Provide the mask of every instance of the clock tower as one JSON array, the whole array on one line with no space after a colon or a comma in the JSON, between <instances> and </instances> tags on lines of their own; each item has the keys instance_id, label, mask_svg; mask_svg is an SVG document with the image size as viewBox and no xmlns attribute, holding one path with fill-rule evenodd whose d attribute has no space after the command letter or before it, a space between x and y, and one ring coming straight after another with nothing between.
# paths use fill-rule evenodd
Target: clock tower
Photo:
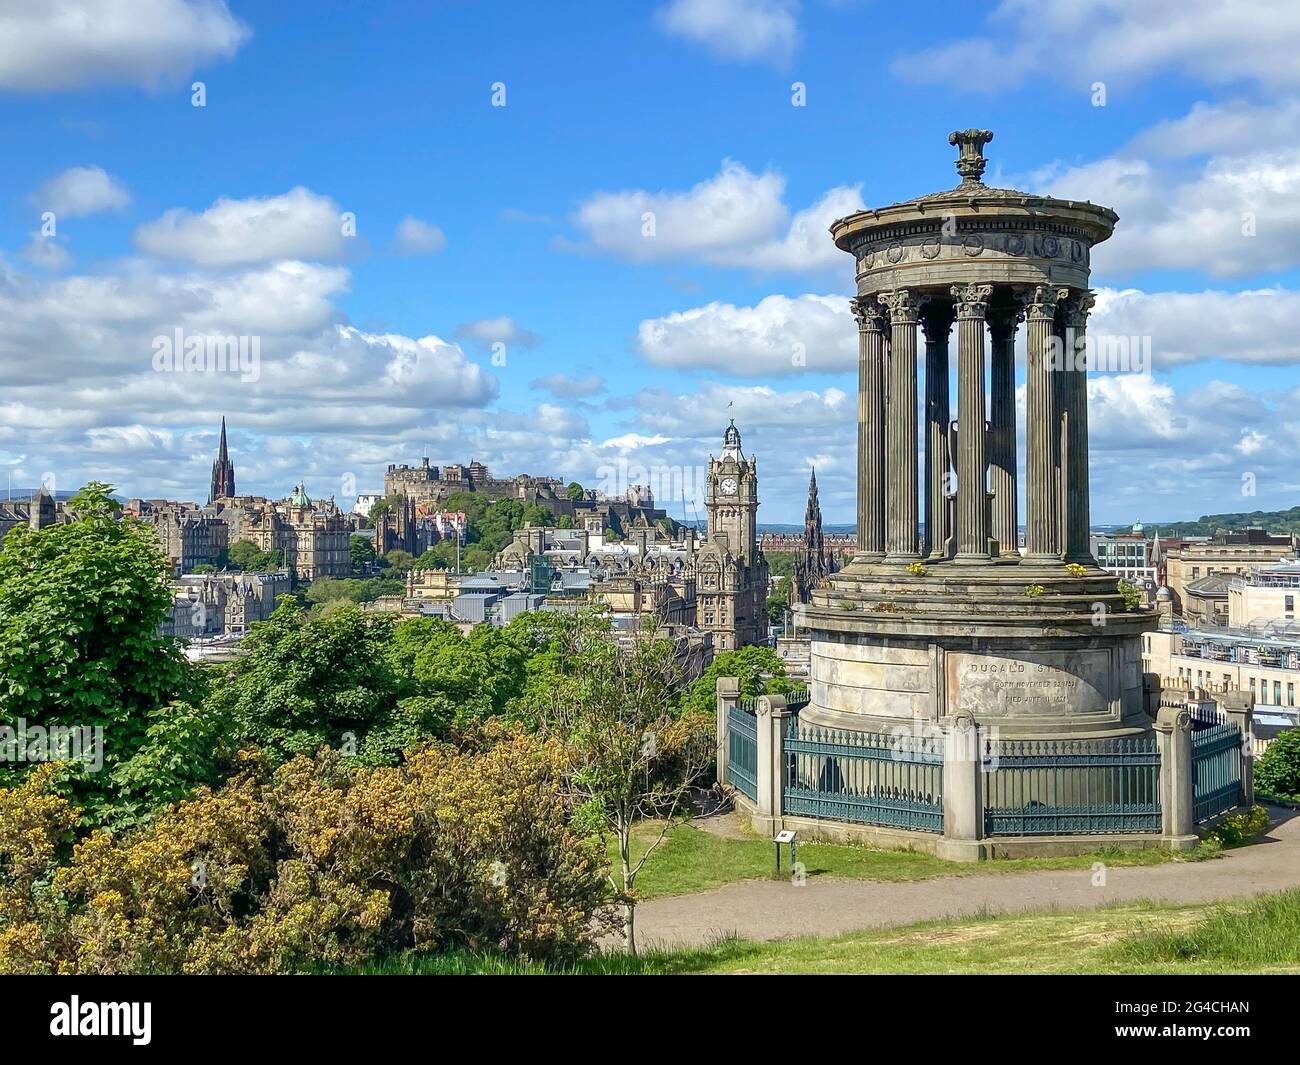
<instances>
[{"instance_id":1,"label":"clock tower","mask_svg":"<svg viewBox=\"0 0 1300 1065\"><path fill-rule=\"evenodd\" d=\"M766 643L768 630L765 608L769 582L767 563L758 547L756 515L758 505L756 459L743 455L740 434L733 420L724 433L724 447L719 459L710 455L706 485L707 541L697 557L697 626L713 631L715 651L733 650L744 645Z\"/></svg>"},{"instance_id":2,"label":"clock tower","mask_svg":"<svg viewBox=\"0 0 1300 1065\"><path fill-rule=\"evenodd\" d=\"M739 431L732 420L724 434L724 446L720 459L710 456L708 477L706 485L706 510L708 518L708 541L725 537L726 546L732 555L751 561L757 556L756 512L758 505L756 486L756 460L743 456Z\"/></svg>"}]
</instances>

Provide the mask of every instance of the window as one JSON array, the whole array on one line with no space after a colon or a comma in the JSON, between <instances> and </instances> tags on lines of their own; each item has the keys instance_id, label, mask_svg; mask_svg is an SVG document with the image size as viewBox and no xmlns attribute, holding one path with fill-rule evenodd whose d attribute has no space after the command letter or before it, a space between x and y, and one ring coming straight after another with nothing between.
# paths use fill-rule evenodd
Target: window
<instances>
[{"instance_id":1,"label":"window","mask_svg":"<svg viewBox=\"0 0 1300 1065\"><path fill-rule=\"evenodd\" d=\"M1192 578L1197 580L1200 576L1200 567L1192 567Z\"/></svg>"},{"instance_id":2,"label":"window","mask_svg":"<svg viewBox=\"0 0 1300 1065\"><path fill-rule=\"evenodd\" d=\"M1294 595L1286 595L1284 598L1284 610L1288 613L1293 613L1295 608L1294 605Z\"/></svg>"},{"instance_id":3,"label":"window","mask_svg":"<svg viewBox=\"0 0 1300 1065\"><path fill-rule=\"evenodd\" d=\"M1273 685L1274 698L1273 700L1274 704L1280 706L1282 701L1281 690L1281 682L1274 680Z\"/></svg>"},{"instance_id":4,"label":"window","mask_svg":"<svg viewBox=\"0 0 1300 1065\"><path fill-rule=\"evenodd\" d=\"M1294 683L1289 682L1287 685L1287 705L1293 707L1295 706L1295 700Z\"/></svg>"},{"instance_id":5,"label":"window","mask_svg":"<svg viewBox=\"0 0 1300 1065\"><path fill-rule=\"evenodd\" d=\"M1254 677L1250 677L1250 690L1253 697L1256 693L1256 681Z\"/></svg>"}]
</instances>

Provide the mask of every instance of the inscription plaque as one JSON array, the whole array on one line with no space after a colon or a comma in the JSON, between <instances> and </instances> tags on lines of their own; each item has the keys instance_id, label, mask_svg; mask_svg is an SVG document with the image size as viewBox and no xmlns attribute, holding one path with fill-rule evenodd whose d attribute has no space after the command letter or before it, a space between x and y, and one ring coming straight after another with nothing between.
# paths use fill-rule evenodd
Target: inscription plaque
<instances>
[{"instance_id":1,"label":"inscription plaque","mask_svg":"<svg viewBox=\"0 0 1300 1065\"><path fill-rule=\"evenodd\" d=\"M949 653L946 658L949 715L967 710L978 719L1003 717L1042 716L1047 717L1102 713L1109 709L1109 653L1104 650L1020 652L1013 656L998 656L961 652Z\"/></svg>"}]
</instances>

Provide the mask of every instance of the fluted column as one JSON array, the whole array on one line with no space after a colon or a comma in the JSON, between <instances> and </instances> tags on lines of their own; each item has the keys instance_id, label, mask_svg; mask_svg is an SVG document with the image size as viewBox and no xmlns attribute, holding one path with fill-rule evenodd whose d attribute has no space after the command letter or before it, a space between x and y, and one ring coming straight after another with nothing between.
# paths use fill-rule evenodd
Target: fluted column
<instances>
[{"instance_id":1,"label":"fluted column","mask_svg":"<svg viewBox=\"0 0 1300 1065\"><path fill-rule=\"evenodd\" d=\"M874 297L854 298L850 303L859 327L859 379L857 497L858 557L866 561L877 561L884 557L885 539L885 376L888 353L884 310Z\"/></svg>"},{"instance_id":2,"label":"fluted column","mask_svg":"<svg viewBox=\"0 0 1300 1065\"><path fill-rule=\"evenodd\" d=\"M1091 292L1083 291L1068 301L1064 312L1065 338L1064 397L1062 404L1065 417L1065 484L1062 519L1066 561L1095 565L1090 545L1090 496L1088 447L1087 366L1085 343L1087 316L1095 301Z\"/></svg>"},{"instance_id":3,"label":"fluted column","mask_svg":"<svg viewBox=\"0 0 1300 1065\"><path fill-rule=\"evenodd\" d=\"M1063 291L1047 285L1038 285L1032 291L1027 311L1026 516L1026 558L1040 564L1060 563L1059 512L1056 478L1058 451L1058 402L1056 392L1057 375L1053 370L1054 325L1057 302Z\"/></svg>"},{"instance_id":4,"label":"fluted column","mask_svg":"<svg viewBox=\"0 0 1300 1065\"><path fill-rule=\"evenodd\" d=\"M953 318L953 310L947 303L931 301L920 318L926 341L925 356L925 401L926 427L924 465L925 497L925 541L930 559L946 558L949 532L947 518L947 495L950 483L950 458L948 440L950 412L949 389L949 339Z\"/></svg>"},{"instance_id":5,"label":"fluted column","mask_svg":"<svg viewBox=\"0 0 1300 1065\"><path fill-rule=\"evenodd\" d=\"M992 305L987 318L991 339L989 470L990 490L993 494L991 534L998 544L1001 557L1018 560L1018 490L1017 479L1015 377L1015 337L1018 322L1024 319L1022 301L1014 296L1012 302Z\"/></svg>"},{"instance_id":6,"label":"fluted column","mask_svg":"<svg viewBox=\"0 0 1300 1065\"><path fill-rule=\"evenodd\" d=\"M919 559L918 541L917 412L917 326L920 301L912 290L899 289L877 297L890 313L891 331L886 418L886 562L906 564Z\"/></svg>"},{"instance_id":7,"label":"fluted column","mask_svg":"<svg viewBox=\"0 0 1300 1065\"><path fill-rule=\"evenodd\" d=\"M958 327L958 454L956 458L957 476L957 561L967 563L989 562L989 513L987 479L985 367L985 320L988 300L992 293L992 285L957 285L951 289L955 301Z\"/></svg>"}]
</instances>

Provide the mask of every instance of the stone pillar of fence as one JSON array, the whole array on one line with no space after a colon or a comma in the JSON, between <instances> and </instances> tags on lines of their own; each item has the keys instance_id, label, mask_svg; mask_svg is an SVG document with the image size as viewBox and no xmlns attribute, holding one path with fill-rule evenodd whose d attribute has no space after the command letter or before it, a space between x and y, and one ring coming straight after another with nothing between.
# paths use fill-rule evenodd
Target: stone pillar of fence
<instances>
[{"instance_id":1,"label":"stone pillar of fence","mask_svg":"<svg viewBox=\"0 0 1300 1065\"><path fill-rule=\"evenodd\" d=\"M784 695L765 695L758 698L756 704L757 730L756 802L757 810L751 821L754 831L771 837L781 828L784 808L785 760L785 738L790 712Z\"/></svg>"},{"instance_id":2,"label":"stone pillar of fence","mask_svg":"<svg viewBox=\"0 0 1300 1065\"><path fill-rule=\"evenodd\" d=\"M1154 720L1158 714L1163 686L1160 676L1155 673L1143 673L1143 703L1146 714Z\"/></svg>"},{"instance_id":3,"label":"stone pillar of fence","mask_svg":"<svg viewBox=\"0 0 1300 1065\"><path fill-rule=\"evenodd\" d=\"M727 774L729 715L730 709L738 705L740 696L740 683L737 677L718 677L716 681L716 737L717 741L716 762L716 779L718 783L726 785Z\"/></svg>"},{"instance_id":4,"label":"stone pillar of fence","mask_svg":"<svg viewBox=\"0 0 1300 1065\"><path fill-rule=\"evenodd\" d=\"M1194 781L1192 759L1192 718L1187 706L1161 705L1155 724L1161 760L1160 769L1160 796L1162 823L1162 843L1171 850L1193 849L1199 841L1194 828Z\"/></svg>"},{"instance_id":5,"label":"stone pillar of fence","mask_svg":"<svg viewBox=\"0 0 1300 1065\"><path fill-rule=\"evenodd\" d=\"M1230 690L1221 694L1217 701L1226 718L1239 728L1241 739L1241 774L1242 802L1246 809L1254 805L1253 769L1254 755L1253 730L1253 710L1254 696L1248 691Z\"/></svg>"},{"instance_id":6,"label":"stone pillar of fence","mask_svg":"<svg viewBox=\"0 0 1300 1065\"><path fill-rule=\"evenodd\" d=\"M944 833L937 850L939 856L950 860L965 861L979 861L983 857L984 809L982 790L982 738L976 722L970 714L961 714L950 720L944 734L943 801L944 807Z\"/></svg>"}]
</instances>

